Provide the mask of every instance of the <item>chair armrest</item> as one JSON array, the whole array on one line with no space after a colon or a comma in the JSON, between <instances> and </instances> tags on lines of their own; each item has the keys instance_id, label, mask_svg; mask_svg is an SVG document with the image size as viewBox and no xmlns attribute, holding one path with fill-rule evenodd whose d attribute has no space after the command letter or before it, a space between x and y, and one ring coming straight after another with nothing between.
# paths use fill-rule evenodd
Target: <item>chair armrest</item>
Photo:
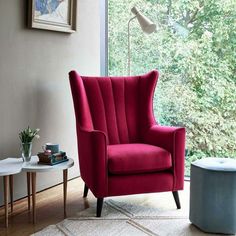
<instances>
[{"instance_id":1,"label":"chair armrest","mask_svg":"<svg viewBox=\"0 0 236 236\"><path fill-rule=\"evenodd\" d=\"M173 191L183 189L184 179L184 172L185 150L185 128L173 127L154 125L144 134L144 142L153 145L163 148L171 153L172 161L173 165L174 181L174 186Z\"/></svg>"},{"instance_id":2,"label":"chair armrest","mask_svg":"<svg viewBox=\"0 0 236 236\"><path fill-rule=\"evenodd\" d=\"M82 179L84 180L86 184L96 197L102 197L106 196L108 191L107 160L107 138L105 133L101 131L95 130L86 130L82 128L78 128L78 137L79 159L81 175Z\"/></svg>"}]
</instances>

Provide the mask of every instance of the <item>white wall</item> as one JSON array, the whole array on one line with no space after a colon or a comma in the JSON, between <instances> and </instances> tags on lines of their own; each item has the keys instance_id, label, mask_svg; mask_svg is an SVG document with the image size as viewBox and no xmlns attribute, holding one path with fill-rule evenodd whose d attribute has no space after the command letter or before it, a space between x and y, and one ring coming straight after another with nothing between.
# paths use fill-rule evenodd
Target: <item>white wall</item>
<instances>
[{"instance_id":1,"label":"white wall","mask_svg":"<svg viewBox=\"0 0 236 236\"><path fill-rule=\"evenodd\" d=\"M68 72L73 69L77 69L79 73L89 75L100 75L100 32L99 28L100 22L99 10L100 8L98 0L79 0L77 11L77 33L69 34L42 30L30 29L26 28L27 8L27 1L17 0L0 0L0 159L11 157L20 156L18 132L29 125L34 128L40 128L40 139L34 141L33 152L36 153L41 150L41 145L47 142L55 142L60 144L61 149L66 151L76 162L75 167L69 171L69 178L74 177L79 175L74 113L68 78ZM62 181L62 173L46 173L37 175L37 190L49 187ZM26 174L20 174L15 176L14 181L14 198L17 199L26 195ZM2 203L2 179L0 179L0 206Z\"/></svg>"}]
</instances>

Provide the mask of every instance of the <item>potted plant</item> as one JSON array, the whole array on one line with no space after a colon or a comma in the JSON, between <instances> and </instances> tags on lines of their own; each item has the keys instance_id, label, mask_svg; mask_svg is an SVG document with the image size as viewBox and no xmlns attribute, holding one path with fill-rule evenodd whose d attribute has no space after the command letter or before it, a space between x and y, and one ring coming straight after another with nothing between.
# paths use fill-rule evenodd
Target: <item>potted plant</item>
<instances>
[{"instance_id":1,"label":"potted plant","mask_svg":"<svg viewBox=\"0 0 236 236\"><path fill-rule=\"evenodd\" d=\"M31 158L32 142L34 138L39 138L40 136L38 135L39 129L32 129L28 127L19 133L19 135L21 142L21 147L22 157L24 162L28 162L32 159Z\"/></svg>"}]
</instances>

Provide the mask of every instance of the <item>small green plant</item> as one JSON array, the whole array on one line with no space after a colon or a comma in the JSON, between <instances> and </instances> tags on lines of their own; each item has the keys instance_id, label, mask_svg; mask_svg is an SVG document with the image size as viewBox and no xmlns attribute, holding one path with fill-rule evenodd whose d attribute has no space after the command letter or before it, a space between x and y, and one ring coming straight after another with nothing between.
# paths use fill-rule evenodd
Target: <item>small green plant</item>
<instances>
[{"instance_id":1,"label":"small green plant","mask_svg":"<svg viewBox=\"0 0 236 236\"><path fill-rule=\"evenodd\" d=\"M28 143L33 142L31 141L35 138L33 137L37 138L41 138L40 137L38 134L40 130L41 129L33 129L29 128L29 125L28 127L19 133L19 136L22 143Z\"/></svg>"}]
</instances>

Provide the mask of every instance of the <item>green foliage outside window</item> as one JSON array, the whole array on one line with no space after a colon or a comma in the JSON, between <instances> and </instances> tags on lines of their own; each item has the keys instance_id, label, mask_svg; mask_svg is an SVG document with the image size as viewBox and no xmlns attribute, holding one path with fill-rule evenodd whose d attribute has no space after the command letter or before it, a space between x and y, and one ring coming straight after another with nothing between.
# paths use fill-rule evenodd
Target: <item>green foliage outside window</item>
<instances>
[{"instance_id":1,"label":"green foliage outside window","mask_svg":"<svg viewBox=\"0 0 236 236\"><path fill-rule=\"evenodd\" d=\"M145 35L141 30L136 20L132 21L131 26L131 74L133 75L145 73L153 69L157 69L161 73L155 94L154 109L157 121L163 125L185 126L187 130L186 175L189 175L189 166L192 161L207 156L236 158L236 54L236 0L230 0L129 0L109 0L109 75L127 75L127 22L132 16L130 10L134 5L157 24L157 31L150 35Z\"/></svg>"}]
</instances>

